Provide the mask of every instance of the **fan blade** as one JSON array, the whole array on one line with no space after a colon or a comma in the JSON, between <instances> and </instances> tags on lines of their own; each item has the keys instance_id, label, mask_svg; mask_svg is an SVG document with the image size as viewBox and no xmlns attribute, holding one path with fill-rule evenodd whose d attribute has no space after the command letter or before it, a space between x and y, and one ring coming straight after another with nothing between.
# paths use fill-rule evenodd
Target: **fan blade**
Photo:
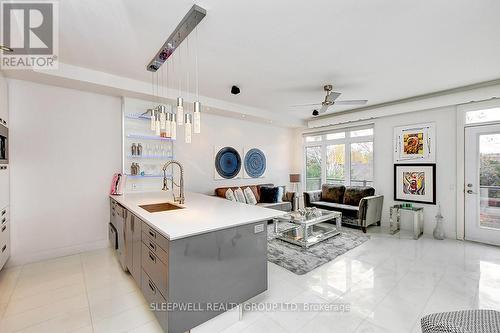
<instances>
[{"instance_id":1,"label":"fan blade","mask_svg":"<svg viewBox=\"0 0 500 333\"><path fill-rule=\"evenodd\" d=\"M343 100L341 101L337 101L333 104L338 105L364 105L369 101L367 100Z\"/></svg>"},{"instance_id":2,"label":"fan blade","mask_svg":"<svg viewBox=\"0 0 500 333\"><path fill-rule=\"evenodd\" d=\"M309 106L313 106L322 105L322 103L316 103L312 104L305 104L293 105L288 106L290 107L300 107Z\"/></svg>"},{"instance_id":3,"label":"fan blade","mask_svg":"<svg viewBox=\"0 0 500 333\"><path fill-rule=\"evenodd\" d=\"M331 92L330 94L326 96L325 101L328 102L334 102L341 94L342 93L335 92Z\"/></svg>"},{"instance_id":4,"label":"fan blade","mask_svg":"<svg viewBox=\"0 0 500 333\"><path fill-rule=\"evenodd\" d=\"M330 106L328 105L323 105L319 111L320 114L325 113Z\"/></svg>"}]
</instances>

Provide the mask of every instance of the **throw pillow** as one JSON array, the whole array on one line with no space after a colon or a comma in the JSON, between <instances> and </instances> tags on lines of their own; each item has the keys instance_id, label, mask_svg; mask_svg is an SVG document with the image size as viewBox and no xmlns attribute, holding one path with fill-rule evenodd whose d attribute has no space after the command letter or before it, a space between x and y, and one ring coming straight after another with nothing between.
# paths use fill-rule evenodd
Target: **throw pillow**
<instances>
[{"instance_id":1,"label":"throw pillow","mask_svg":"<svg viewBox=\"0 0 500 333\"><path fill-rule=\"evenodd\" d=\"M374 195L375 191L372 187L347 187L345 193L344 197L344 201L343 203L347 205L358 206L362 198Z\"/></svg>"},{"instance_id":2,"label":"throw pillow","mask_svg":"<svg viewBox=\"0 0 500 333\"><path fill-rule=\"evenodd\" d=\"M343 203L344 199L344 195L346 190L346 187L342 185L330 185L326 184L322 186L322 189L321 200L336 203Z\"/></svg>"},{"instance_id":3,"label":"throw pillow","mask_svg":"<svg viewBox=\"0 0 500 333\"><path fill-rule=\"evenodd\" d=\"M231 190L233 189L228 189L225 193L226 200L227 198L228 200L236 202L236 197L235 199L234 192Z\"/></svg>"},{"instance_id":4,"label":"throw pillow","mask_svg":"<svg viewBox=\"0 0 500 333\"><path fill-rule=\"evenodd\" d=\"M246 201L246 203L252 205L256 205L257 203L256 197L255 196L253 192L250 187L246 187L243 191Z\"/></svg>"},{"instance_id":5,"label":"throw pillow","mask_svg":"<svg viewBox=\"0 0 500 333\"><path fill-rule=\"evenodd\" d=\"M279 186L278 189L279 191L277 201L278 202L280 203L283 202L283 198L285 193L285 186Z\"/></svg>"},{"instance_id":6,"label":"throw pillow","mask_svg":"<svg viewBox=\"0 0 500 333\"><path fill-rule=\"evenodd\" d=\"M261 187L260 192L260 202L265 203L276 203L278 202L279 188L277 187Z\"/></svg>"},{"instance_id":7,"label":"throw pillow","mask_svg":"<svg viewBox=\"0 0 500 333\"><path fill-rule=\"evenodd\" d=\"M246 201L245 197L241 188L237 188L234 192L235 197L237 202L246 203Z\"/></svg>"}]
</instances>

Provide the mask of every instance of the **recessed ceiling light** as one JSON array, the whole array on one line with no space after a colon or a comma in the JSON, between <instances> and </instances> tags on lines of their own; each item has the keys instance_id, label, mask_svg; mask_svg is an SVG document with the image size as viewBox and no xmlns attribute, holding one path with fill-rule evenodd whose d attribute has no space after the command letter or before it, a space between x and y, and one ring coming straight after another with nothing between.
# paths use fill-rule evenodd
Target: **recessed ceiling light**
<instances>
[{"instance_id":1,"label":"recessed ceiling light","mask_svg":"<svg viewBox=\"0 0 500 333\"><path fill-rule=\"evenodd\" d=\"M0 44L0 50L7 52L12 52L15 51L11 48L7 46L3 45Z\"/></svg>"},{"instance_id":2,"label":"recessed ceiling light","mask_svg":"<svg viewBox=\"0 0 500 333\"><path fill-rule=\"evenodd\" d=\"M247 116L244 114L240 115L244 118Z\"/></svg>"}]
</instances>

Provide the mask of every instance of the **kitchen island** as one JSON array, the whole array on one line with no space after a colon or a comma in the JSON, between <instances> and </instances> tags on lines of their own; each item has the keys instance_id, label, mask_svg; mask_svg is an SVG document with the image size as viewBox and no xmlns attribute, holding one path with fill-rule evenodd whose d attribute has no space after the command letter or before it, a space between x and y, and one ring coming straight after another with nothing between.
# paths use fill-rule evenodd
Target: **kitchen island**
<instances>
[{"instance_id":1,"label":"kitchen island","mask_svg":"<svg viewBox=\"0 0 500 333\"><path fill-rule=\"evenodd\" d=\"M122 196L111 196L111 224L118 225L117 220L112 219L122 213L123 228L117 227L118 239L117 243L123 258L123 267L129 271L137 282L165 332L178 333L189 331L228 310L267 290L267 223L284 212L235 202L201 194L188 192L186 196L185 204L179 205L173 202L171 192L153 192L126 194Z\"/></svg>"}]
</instances>

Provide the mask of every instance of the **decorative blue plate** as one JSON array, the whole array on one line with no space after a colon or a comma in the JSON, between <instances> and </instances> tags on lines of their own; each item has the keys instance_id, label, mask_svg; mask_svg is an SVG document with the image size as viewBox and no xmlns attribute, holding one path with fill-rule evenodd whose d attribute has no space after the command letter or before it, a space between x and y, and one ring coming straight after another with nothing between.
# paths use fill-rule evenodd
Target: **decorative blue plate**
<instances>
[{"instance_id":1,"label":"decorative blue plate","mask_svg":"<svg viewBox=\"0 0 500 333\"><path fill-rule=\"evenodd\" d=\"M224 147L216 154L215 161L215 167L219 175L225 179L229 179L233 178L238 175L241 169L241 158L238 152L232 147Z\"/></svg>"},{"instance_id":2,"label":"decorative blue plate","mask_svg":"<svg viewBox=\"0 0 500 333\"><path fill-rule=\"evenodd\" d=\"M262 176L266 169L266 158L263 152L256 148L252 148L247 152L245 156L244 163L245 170L248 175L253 178L257 178Z\"/></svg>"}]
</instances>

